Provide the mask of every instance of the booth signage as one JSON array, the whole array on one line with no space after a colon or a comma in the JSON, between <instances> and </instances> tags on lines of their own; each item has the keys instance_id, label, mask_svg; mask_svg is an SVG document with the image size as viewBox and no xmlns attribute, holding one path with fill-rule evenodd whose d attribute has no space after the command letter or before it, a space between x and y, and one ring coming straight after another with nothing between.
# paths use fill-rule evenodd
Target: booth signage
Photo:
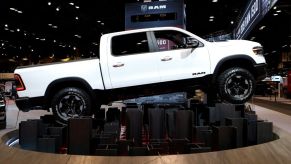
<instances>
[{"instance_id":1,"label":"booth signage","mask_svg":"<svg viewBox=\"0 0 291 164\"><path fill-rule=\"evenodd\" d=\"M250 4L248 6L240 22L237 30L236 33L235 37L238 39L242 39L243 38L250 32L250 28L252 28L256 22L257 22L261 19L260 14L260 6L261 8L260 0L252 0Z\"/></svg>"},{"instance_id":2,"label":"booth signage","mask_svg":"<svg viewBox=\"0 0 291 164\"><path fill-rule=\"evenodd\" d=\"M144 3L139 2L135 3L129 3L125 5L125 30L145 28L156 27L172 26L181 28L185 29L186 27L186 17L184 0L177 0L173 1L155 1Z\"/></svg>"},{"instance_id":3,"label":"booth signage","mask_svg":"<svg viewBox=\"0 0 291 164\"><path fill-rule=\"evenodd\" d=\"M274 5L277 1L278 0L251 0L246 9L234 33L235 39L243 39L247 37L250 32L258 23L265 15Z\"/></svg>"}]
</instances>

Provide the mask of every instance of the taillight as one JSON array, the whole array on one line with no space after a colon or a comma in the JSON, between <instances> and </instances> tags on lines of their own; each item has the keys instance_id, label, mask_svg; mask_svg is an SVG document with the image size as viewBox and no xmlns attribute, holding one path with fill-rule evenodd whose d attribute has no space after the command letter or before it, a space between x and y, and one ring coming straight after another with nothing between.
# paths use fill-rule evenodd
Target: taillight
<instances>
[{"instance_id":1,"label":"taillight","mask_svg":"<svg viewBox=\"0 0 291 164\"><path fill-rule=\"evenodd\" d=\"M24 84L20 76L21 75L15 74L14 74L16 89L18 91L22 91L26 89Z\"/></svg>"}]
</instances>

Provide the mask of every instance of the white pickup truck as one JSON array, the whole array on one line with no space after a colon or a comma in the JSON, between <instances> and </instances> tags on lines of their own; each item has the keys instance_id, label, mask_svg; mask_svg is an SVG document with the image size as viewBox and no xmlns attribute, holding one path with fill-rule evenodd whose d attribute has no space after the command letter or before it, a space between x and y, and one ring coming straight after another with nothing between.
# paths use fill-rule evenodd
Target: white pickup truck
<instances>
[{"instance_id":1,"label":"white pickup truck","mask_svg":"<svg viewBox=\"0 0 291 164\"><path fill-rule=\"evenodd\" d=\"M16 103L19 109L25 111L32 109L43 109L47 110L51 109L58 120L65 123L68 118L83 115L90 115L97 111L101 104L106 104L112 101L152 95L182 91L193 91L193 88L198 87L209 93L215 93L220 99L234 104L243 103L249 100L254 92L256 80L257 81L265 78L265 68L266 64L262 47L259 43L243 40L232 40L221 42L209 42L183 29L172 27L159 27L118 32L102 35L99 44L99 57L68 62L55 63L22 67L18 67L15 71L15 77L17 85L17 96Z\"/></svg>"}]
</instances>

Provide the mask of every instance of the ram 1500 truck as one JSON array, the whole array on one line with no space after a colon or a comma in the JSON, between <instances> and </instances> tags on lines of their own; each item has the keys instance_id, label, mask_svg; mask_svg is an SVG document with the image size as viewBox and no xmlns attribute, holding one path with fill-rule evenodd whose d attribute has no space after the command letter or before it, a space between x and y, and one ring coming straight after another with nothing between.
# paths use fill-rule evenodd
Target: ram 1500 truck
<instances>
[{"instance_id":1,"label":"ram 1500 truck","mask_svg":"<svg viewBox=\"0 0 291 164\"><path fill-rule=\"evenodd\" d=\"M142 96L146 96L180 91L187 92L196 87L204 88L205 91L211 93L217 93L218 97L225 101L236 104L243 103L249 100L254 92L256 81L263 79L265 76L265 68L266 64L261 44L255 42L243 40L232 40L221 42L209 42L183 29L172 27L159 27L125 31L106 34L101 36L99 46L99 57L74 61L19 67L15 71L15 77L17 84L17 95L16 104L20 110L40 109L51 110L59 121L65 123L69 118L84 115L90 115L97 111L101 104L106 104L112 101L121 100Z\"/></svg>"}]
</instances>

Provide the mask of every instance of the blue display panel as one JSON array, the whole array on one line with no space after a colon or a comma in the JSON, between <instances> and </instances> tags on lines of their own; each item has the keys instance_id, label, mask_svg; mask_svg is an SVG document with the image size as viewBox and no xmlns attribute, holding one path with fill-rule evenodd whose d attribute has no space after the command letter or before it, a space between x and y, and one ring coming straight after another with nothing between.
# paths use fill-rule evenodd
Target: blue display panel
<instances>
[{"instance_id":1,"label":"blue display panel","mask_svg":"<svg viewBox=\"0 0 291 164\"><path fill-rule=\"evenodd\" d=\"M249 4L248 4L240 21L237 28L235 29L234 34L235 39L245 39L251 31L265 15L274 5L277 1L278 0L250 0Z\"/></svg>"},{"instance_id":2,"label":"blue display panel","mask_svg":"<svg viewBox=\"0 0 291 164\"><path fill-rule=\"evenodd\" d=\"M173 1L157 1L144 3L140 2L136 3L129 3L125 5L125 30L144 28L155 27L172 26L181 28L185 29L186 27L185 23L186 21L185 7L184 0L177 0Z\"/></svg>"}]
</instances>

